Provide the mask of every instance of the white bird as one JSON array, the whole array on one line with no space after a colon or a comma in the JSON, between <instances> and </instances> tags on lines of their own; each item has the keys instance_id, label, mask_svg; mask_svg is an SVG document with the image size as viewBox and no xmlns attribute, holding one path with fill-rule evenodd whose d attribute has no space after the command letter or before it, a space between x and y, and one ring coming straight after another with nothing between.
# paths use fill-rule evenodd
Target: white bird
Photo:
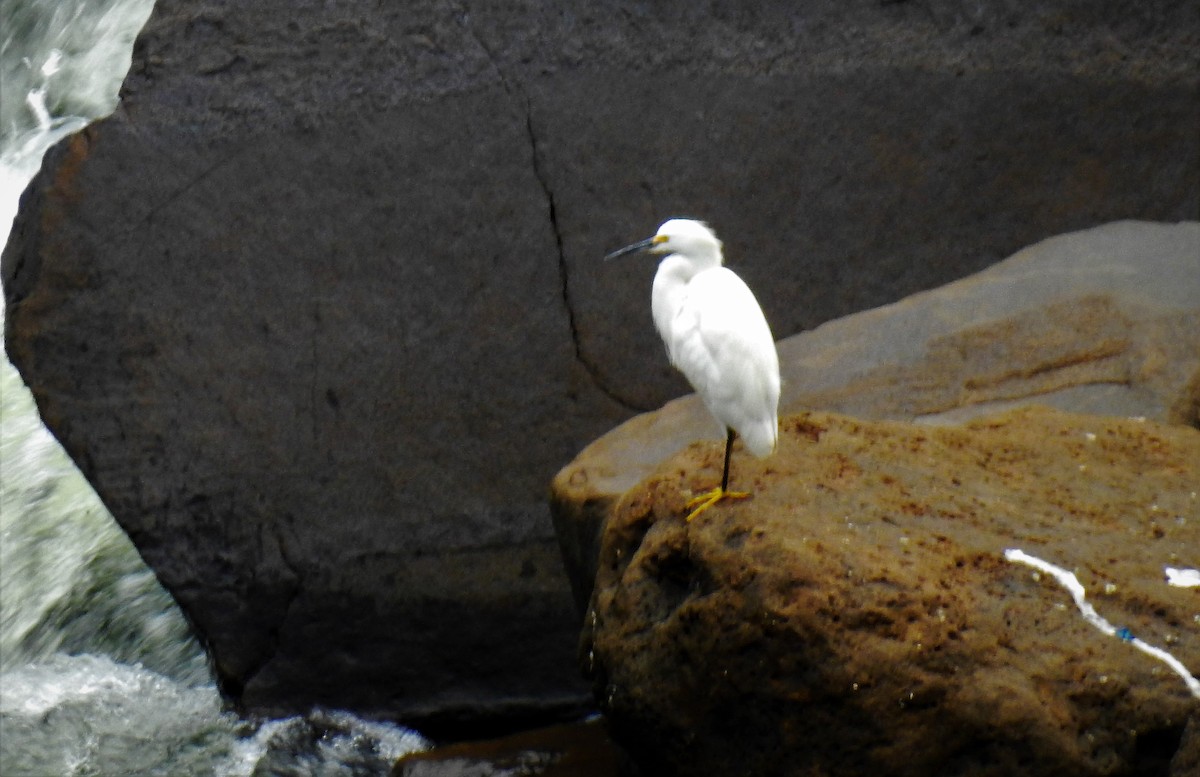
<instances>
[{"instance_id":1,"label":"white bird","mask_svg":"<svg viewBox=\"0 0 1200 777\"><path fill-rule=\"evenodd\" d=\"M760 459L773 453L777 442L780 377L777 353L771 331L759 304L748 286L732 271L723 266L722 243L703 221L672 219L662 224L654 236L607 255L606 260L643 250L667 255L660 263L652 288L652 312L655 325L666 347L670 362L684 374L714 417L725 427L727 433L722 485L691 500L688 521L724 498L747 498L751 494L728 490L731 451L735 435L741 437L749 450Z\"/></svg>"}]
</instances>

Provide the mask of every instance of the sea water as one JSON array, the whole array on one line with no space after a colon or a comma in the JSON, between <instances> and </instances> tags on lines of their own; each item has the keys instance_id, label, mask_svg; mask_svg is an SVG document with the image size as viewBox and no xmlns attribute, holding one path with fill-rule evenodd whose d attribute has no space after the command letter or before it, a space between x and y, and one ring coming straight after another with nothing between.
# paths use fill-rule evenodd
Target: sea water
<instances>
[{"instance_id":1,"label":"sea water","mask_svg":"<svg viewBox=\"0 0 1200 777\"><path fill-rule=\"evenodd\" d=\"M246 721L223 708L205 655L178 608L40 419L30 393L5 354L0 359L0 773L6 777L246 775L385 775L396 758L427 745L415 732L336 711L314 710L305 716L269 721ZM118 88L129 68L133 41L152 9L152 0L0 0L0 244L6 242L21 194L50 146L116 108Z\"/></svg>"}]
</instances>

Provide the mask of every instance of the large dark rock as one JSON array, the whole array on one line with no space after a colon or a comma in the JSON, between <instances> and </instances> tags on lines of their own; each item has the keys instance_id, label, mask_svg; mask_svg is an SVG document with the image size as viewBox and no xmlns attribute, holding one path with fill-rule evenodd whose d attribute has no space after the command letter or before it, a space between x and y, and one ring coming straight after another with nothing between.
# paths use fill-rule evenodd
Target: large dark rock
<instances>
[{"instance_id":1,"label":"large dark rock","mask_svg":"<svg viewBox=\"0 0 1200 777\"><path fill-rule=\"evenodd\" d=\"M684 390L664 361L646 310L651 264L604 267L598 257L679 212L710 218L761 299L779 336L970 273L1043 236L1124 216L1176 221L1200 210L1196 18L1185 5L1042 3L1020 9L963 11L959 3L769 4L760 9L604 4L380 4L162 2L140 36L119 112L51 153L25 201L4 257L8 351L32 388L46 420L210 646L224 690L252 710L290 710L318 703L423 721L571 707L585 696L571 660L577 624L542 497L553 471L605 428Z\"/></svg>"}]
</instances>

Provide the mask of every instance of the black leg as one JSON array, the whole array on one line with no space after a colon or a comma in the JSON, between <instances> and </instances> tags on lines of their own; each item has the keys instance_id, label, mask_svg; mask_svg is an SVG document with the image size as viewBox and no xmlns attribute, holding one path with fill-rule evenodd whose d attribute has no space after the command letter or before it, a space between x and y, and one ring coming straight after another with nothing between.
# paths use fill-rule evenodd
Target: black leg
<instances>
[{"instance_id":1,"label":"black leg","mask_svg":"<svg viewBox=\"0 0 1200 777\"><path fill-rule=\"evenodd\" d=\"M749 497L750 493L728 492L732 448L736 433L731 429L727 428L727 436L722 479L720 488L700 495L690 500L686 505L694 510L686 516L686 521L690 522L698 515L720 501L726 499L740 499Z\"/></svg>"},{"instance_id":2,"label":"black leg","mask_svg":"<svg viewBox=\"0 0 1200 777\"><path fill-rule=\"evenodd\" d=\"M728 487L730 468L730 462L732 449L735 433L732 428L727 428L727 442L725 451L723 475L721 485L722 492L727 491Z\"/></svg>"}]
</instances>

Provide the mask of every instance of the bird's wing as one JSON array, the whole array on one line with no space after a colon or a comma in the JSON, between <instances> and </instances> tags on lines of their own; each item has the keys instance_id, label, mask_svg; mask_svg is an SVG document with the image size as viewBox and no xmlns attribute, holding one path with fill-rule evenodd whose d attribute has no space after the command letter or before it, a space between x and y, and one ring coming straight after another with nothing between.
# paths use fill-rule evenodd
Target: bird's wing
<instances>
[{"instance_id":1,"label":"bird's wing","mask_svg":"<svg viewBox=\"0 0 1200 777\"><path fill-rule=\"evenodd\" d=\"M778 357L769 327L753 293L735 273L723 267L701 272L688 283L687 296L676 312L670 347L673 362L685 375L717 419L740 434L752 449L770 451L775 443L779 389Z\"/></svg>"}]
</instances>

